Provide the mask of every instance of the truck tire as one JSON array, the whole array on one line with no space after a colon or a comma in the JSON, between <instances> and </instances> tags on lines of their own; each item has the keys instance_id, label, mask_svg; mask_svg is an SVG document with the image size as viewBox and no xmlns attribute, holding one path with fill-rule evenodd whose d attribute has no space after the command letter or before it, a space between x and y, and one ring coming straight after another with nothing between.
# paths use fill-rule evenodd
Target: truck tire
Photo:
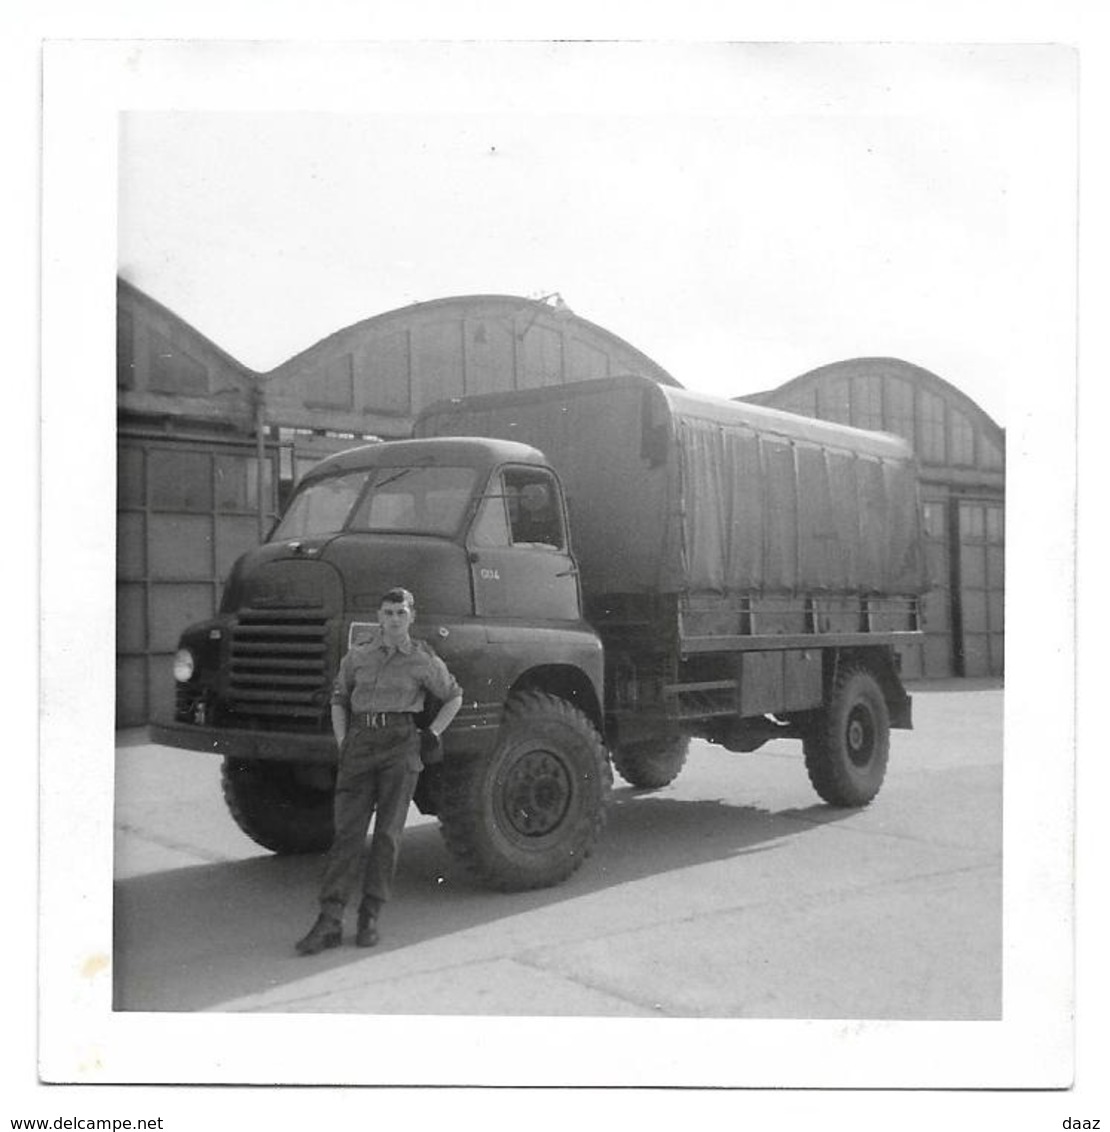
<instances>
[{"instance_id":1,"label":"truck tire","mask_svg":"<svg viewBox=\"0 0 1110 1132\"><path fill-rule=\"evenodd\" d=\"M333 837L333 791L306 785L300 778L296 764L226 757L222 767L222 785L225 802L232 817L241 830L258 844L279 854L296 854L322 852L330 847Z\"/></svg>"},{"instance_id":2,"label":"truck tire","mask_svg":"<svg viewBox=\"0 0 1110 1132\"><path fill-rule=\"evenodd\" d=\"M603 825L613 775L599 734L584 713L557 696L535 691L516 694L508 700L496 745L487 753L450 756L443 762L439 814L441 832L450 851L486 886L501 891L519 891L555 885L570 876L590 853Z\"/></svg>"},{"instance_id":3,"label":"truck tire","mask_svg":"<svg viewBox=\"0 0 1110 1132\"><path fill-rule=\"evenodd\" d=\"M868 669L854 666L843 669L836 679L828 706L820 715L816 726L804 736L803 745L806 769L813 787L822 799L832 805L842 807L866 806L878 793L885 775L889 754L890 729L888 709L878 682Z\"/></svg>"},{"instance_id":4,"label":"truck tire","mask_svg":"<svg viewBox=\"0 0 1110 1132\"><path fill-rule=\"evenodd\" d=\"M618 745L613 751L613 765L622 778L632 786L645 789L657 789L670 784L677 776L685 765L690 740L685 735L667 740L648 741Z\"/></svg>"}]
</instances>

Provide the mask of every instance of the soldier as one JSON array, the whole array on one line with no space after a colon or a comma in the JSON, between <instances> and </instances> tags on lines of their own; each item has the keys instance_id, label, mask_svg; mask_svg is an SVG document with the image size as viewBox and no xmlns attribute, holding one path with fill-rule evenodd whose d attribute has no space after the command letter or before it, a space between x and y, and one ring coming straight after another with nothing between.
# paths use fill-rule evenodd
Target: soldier
<instances>
[{"instance_id":1,"label":"soldier","mask_svg":"<svg viewBox=\"0 0 1110 1132\"><path fill-rule=\"evenodd\" d=\"M340 664L331 699L332 725L340 751L334 806L335 831L320 892L320 915L310 931L295 945L299 955L312 955L341 944L343 911L358 878L358 868L365 854L355 945L368 948L378 942L377 920L382 905L390 898L406 816L422 766L422 751L440 753L443 733L461 707L462 689L430 646L409 637L415 607L412 593L397 587L384 594L378 608L379 630L366 641L353 643ZM426 691L443 704L424 732L418 731L414 717L423 710ZM366 854L366 835L375 810L373 834Z\"/></svg>"}]
</instances>

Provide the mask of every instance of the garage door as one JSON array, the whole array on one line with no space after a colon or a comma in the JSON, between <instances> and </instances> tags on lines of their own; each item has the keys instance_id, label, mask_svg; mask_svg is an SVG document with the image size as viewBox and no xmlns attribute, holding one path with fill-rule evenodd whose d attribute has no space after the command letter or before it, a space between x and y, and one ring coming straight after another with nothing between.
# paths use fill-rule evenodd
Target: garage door
<instances>
[{"instance_id":1,"label":"garage door","mask_svg":"<svg viewBox=\"0 0 1110 1132\"><path fill-rule=\"evenodd\" d=\"M949 537L949 501L945 499L926 499L923 503L923 527L927 568L930 588L924 597L922 606L925 635L923 673L927 677L947 677L954 673L954 653L952 640L950 542Z\"/></svg>"},{"instance_id":2,"label":"garage door","mask_svg":"<svg viewBox=\"0 0 1110 1132\"><path fill-rule=\"evenodd\" d=\"M116 722L119 727L138 726L173 711L172 658L180 631L189 623L215 615L223 583L238 555L258 544L257 461L254 446L223 442L163 440L120 435L118 450L117 527L117 665ZM263 467L263 487L270 511L274 510L275 454L268 452Z\"/></svg>"},{"instance_id":3,"label":"garage door","mask_svg":"<svg viewBox=\"0 0 1110 1132\"><path fill-rule=\"evenodd\" d=\"M1004 669L1004 507L1001 501L961 501L959 505L960 567L960 594L962 617L963 674L967 676L1002 675Z\"/></svg>"}]
</instances>

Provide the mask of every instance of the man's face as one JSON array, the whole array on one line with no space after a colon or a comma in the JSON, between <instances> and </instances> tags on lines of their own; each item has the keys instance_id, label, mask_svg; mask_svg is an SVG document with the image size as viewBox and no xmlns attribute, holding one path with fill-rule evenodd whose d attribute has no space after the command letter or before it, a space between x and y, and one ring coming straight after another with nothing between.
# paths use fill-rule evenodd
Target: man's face
<instances>
[{"instance_id":1,"label":"man's face","mask_svg":"<svg viewBox=\"0 0 1110 1132\"><path fill-rule=\"evenodd\" d=\"M393 642L403 641L406 637L413 619L413 613L410 607L404 602L384 602L378 610L378 619L383 631L386 640Z\"/></svg>"}]
</instances>

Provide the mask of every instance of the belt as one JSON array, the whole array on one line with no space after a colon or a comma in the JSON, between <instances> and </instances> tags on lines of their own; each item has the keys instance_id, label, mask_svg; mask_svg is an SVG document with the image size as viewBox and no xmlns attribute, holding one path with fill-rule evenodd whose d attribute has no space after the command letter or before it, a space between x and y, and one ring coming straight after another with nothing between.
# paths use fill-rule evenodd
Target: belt
<instances>
[{"instance_id":1,"label":"belt","mask_svg":"<svg viewBox=\"0 0 1110 1132\"><path fill-rule=\"evenodd\" d=\"M405 722L411 722L414 718L412 713L405 712L380 711L367 713L365 712L351 713L350 723L371 729L385 727Z\"/></svg>"}]
</instances>

